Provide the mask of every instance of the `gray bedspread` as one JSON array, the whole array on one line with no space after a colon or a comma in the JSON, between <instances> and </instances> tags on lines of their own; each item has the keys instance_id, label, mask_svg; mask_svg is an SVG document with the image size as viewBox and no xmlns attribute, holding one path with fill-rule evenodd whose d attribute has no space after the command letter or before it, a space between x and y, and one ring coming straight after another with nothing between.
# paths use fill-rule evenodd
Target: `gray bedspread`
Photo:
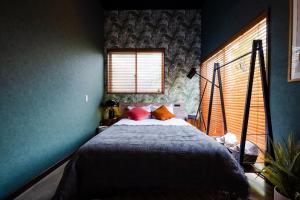
<instances>
[{"instance_id":1,"label":"gray bedspread","mask_svg":"<svg viewBox=\"0 0 300 200\"><path fill-rule=\"evenodd\" d=\"M157 126L153 125L149 126L133 126L122 125L118 126L112 126L96 136L82 146L67 166L59 186L53 199L89 199L117 191L140 190L186 190L209 191L226 191L237 194L238 196L245 197L248 193L248 183L242 169L238 163L231 155L225 147L221 145L192 126Z\"/></svg>"}]
</instances>

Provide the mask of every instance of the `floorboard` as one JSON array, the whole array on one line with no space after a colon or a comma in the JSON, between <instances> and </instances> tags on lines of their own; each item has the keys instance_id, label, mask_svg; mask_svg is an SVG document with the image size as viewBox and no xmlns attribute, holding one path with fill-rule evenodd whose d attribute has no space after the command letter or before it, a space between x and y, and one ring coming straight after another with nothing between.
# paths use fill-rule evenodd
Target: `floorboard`
<instances>
[{"instance_id":1,"label":"floorboard","mask_svg":"<svg viewBox=\"0 0 300 200\"><path fill-rule=\"evenodd\" d=\"M159 193L157 192L155 193L150 193L128 194L116 195L108 197L103 198L100 200L223 200L225 199L224 195L212 194L195 193L179 192L174 192L170 193L164 192ZM60 180L65 166L67 164L64 164L39 182L31 188L26 191L16 198L16 200L50 200L53 195ZM249 199L254 200L269 200L273 199L273 188L265 182L262 178L258 176L254 173L245 173L248 178L251 189Z\"/></svg>"}]
</instances>

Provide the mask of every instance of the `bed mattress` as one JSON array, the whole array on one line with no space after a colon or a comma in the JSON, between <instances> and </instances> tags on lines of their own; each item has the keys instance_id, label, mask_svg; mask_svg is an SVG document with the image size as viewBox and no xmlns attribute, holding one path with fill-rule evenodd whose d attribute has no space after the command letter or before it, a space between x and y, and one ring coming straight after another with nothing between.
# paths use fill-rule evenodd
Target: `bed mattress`
<instances>
[{"instance_id":1,"label":"bed mattress","mask_svg":"<svg viewBox=\"0 0 300 200\"><path fill-rule=\"evenodd\" d=\"M123 120L107 129L93 138L82 146L67 166L59 186L53 199L89 199L99 197L102 195L119 191L138 190L142 191L147 190L182 190L213 191L227 191L242 197L248 196L248 183L242 169L238 163L231 155L225 147L218 143L216 141L182 120L177 119L173 122L169 121L159 125L154 122L149 122L140 123Z\"/></svg>"}]
</instances>

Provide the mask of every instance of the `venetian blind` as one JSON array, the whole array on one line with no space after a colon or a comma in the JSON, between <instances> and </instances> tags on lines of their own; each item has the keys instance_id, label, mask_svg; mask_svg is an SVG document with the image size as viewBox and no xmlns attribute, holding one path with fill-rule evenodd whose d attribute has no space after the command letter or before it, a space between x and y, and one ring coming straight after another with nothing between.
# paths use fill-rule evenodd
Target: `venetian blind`
<instances>
[{"instance_id":1,"label":"venetian blind","mask_svg":"<svg viewBox=\"0 0 300 200\"><path fill-rule=\"evenodd\" d=\"M251 54L221 69L221 73L224 99L227 125L227 131L236 135L240 141L241 135L245 102L248 80L250 61ZM261 19L238 37L216 53L204 61L201 67L201 74L206 77L212 79L214 63L218 62L221 65L230 61L252 50L252 41L258 39L262 39L265 59L267 61L267 22L266 17ZM265 118L262 90L260 75L259 62L257 58L254 78L253 89L251 102L250 113L247 136L247 140L251 141L258 145L263 151L266 149ZM209 135L223 135L223 127L222 112L220 104L219 90L215 87L212 114L210 130ZM203 100L202 109L205 123L207 120L209 100L210 100L211 85L208 84ZM205 83L205 81L201 82L200 90L203 91ZM202 123L201 128L204 132L204 126ZM259 160L263 159L261 154ZM217 80L215 84L219 84Z\"/></svg>"},{"instance_id":2,"label":"venetian blind","mask_svg":"<svg viewBox=\"0 0 300 200\"><path fill-rule=\"evenodd\" d=\"M121 50L123 51L114 50L108 51L108 74L107 78L108 82L108 92L111 93L163 93L164 63L164 51L161 49L158 50Z\"/></svg>"}]
</instances>

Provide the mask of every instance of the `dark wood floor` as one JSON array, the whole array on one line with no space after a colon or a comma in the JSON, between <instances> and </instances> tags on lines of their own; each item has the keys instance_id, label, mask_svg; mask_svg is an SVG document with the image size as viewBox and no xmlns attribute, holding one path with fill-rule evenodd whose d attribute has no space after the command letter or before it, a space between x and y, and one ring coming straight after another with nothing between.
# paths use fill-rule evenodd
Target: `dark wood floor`
<instances>
[{"instance_id":1,"label":"dark wood floor","mask_svg":"<svg viewBox=\"0 0 300 200\"><path fill-rule=\"evenodd\" d=\"M189 192L158 192L156 193L149 193L129 194L115 195L108 197L101 198L101 200L219 200L230 199L230 197L226 197L225 195L219 194L195 193L194 191L193 193Z\"/></svg>"},{"instance_id":2,"label":"dark wood floor","mask_svg":"<svg viewBox=\"0 0 300 200\"><path fill-rule=\"evenodd\" d=\"M101 200L231 200L232 198L227 195L222 193L218 194L214 193L200 193L193 192L195 193L187 192L158 192L156 193L135 193L114 195L102 198ZM246 173L251 187L249 199L254 200L273 200L273 188L265 182L262 178L258 176L254 173Z\"/></svg>"},{"instance_id":3,"label":"dark wood floor","mask_svg":"<svg viewBox=\"0 0 300 200\"><path fill-rule=\"evenodd\" d=\"M187 193L174 192L170 193L164 192L166 193L148 193L128 194L116 195L108 197L102 198L100 200L231 200L223 194L219 194ZM19 196L16 200L50 200L54 193L60 179L62 175L65 165L60 167L37 184ZM254 173L245 173L248 178L251 189L249 199L254 200L273 200L273 188L265 182L262 178L258 176Z\"/></svg>"}]
</instances>

